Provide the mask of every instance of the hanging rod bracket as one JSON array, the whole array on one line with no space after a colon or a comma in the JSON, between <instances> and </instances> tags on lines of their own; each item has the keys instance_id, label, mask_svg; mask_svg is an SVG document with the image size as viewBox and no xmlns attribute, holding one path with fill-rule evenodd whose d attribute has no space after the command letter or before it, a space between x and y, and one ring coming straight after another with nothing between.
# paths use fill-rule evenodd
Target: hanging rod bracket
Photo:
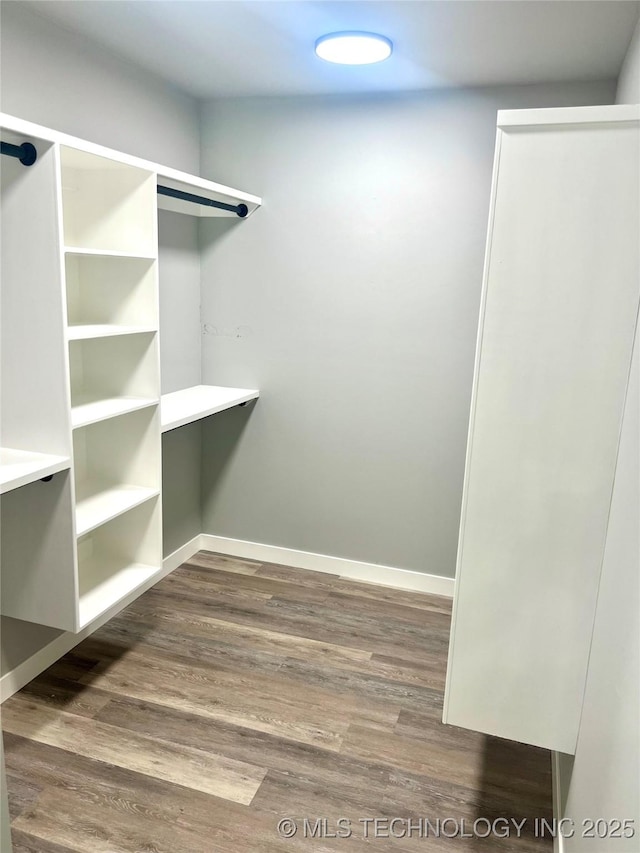
<instances>
[{"instance_id":1,"label":"hanging rod bracket","mask_svg":"<svg viewBox=\"0 0 640 853\"><path fill-rule=\"evenodd\" d=\"M241 218L247 217L248 212L248 207L243 203L234 205L208 198L169 187L158 185L157 190L158 194L178 199L235 213Z\"/></svg>"},{"instance_id":2,"label":"hanging rod bracket","mask_svg":"<svg viewBox=\"0 0 640 853\"><path fill-rule=\"evenodd\" d=\"M25 166L31 166L36 162L37 156L37 151L34 145L29 142L24 142L20 145L16 145L2 141L0 144L0 153L16 158Z\"/></svg>"}]
</instances>

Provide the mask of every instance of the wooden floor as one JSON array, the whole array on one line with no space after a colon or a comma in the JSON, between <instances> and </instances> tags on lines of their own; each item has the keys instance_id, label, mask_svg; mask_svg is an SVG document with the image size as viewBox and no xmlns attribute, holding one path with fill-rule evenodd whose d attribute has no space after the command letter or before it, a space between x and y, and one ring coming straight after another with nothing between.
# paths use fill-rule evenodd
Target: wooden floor
<instances>
[{"instance_id":1,"label":"wooden floor","mask_svg":"<svg viewBox=\"0 0 640 853\"><path fill-rule=\"evenodd\" d=\"M15 853L130 853L252 853L346 851L551 851L551 842L536 837L534 819L551 819L550 753L442 725L441 716L451 605L449 599L342 580L334 576L199 553L17 694L1 709ZM486 834L489 822L501 818L527 820L519 838L512 823L508 839ZM277 824L286 817L296 820L297 832L293 838L280 837ZM498 820L494 826L501 835L506 822Z\"/></svg>"}]
</instances>

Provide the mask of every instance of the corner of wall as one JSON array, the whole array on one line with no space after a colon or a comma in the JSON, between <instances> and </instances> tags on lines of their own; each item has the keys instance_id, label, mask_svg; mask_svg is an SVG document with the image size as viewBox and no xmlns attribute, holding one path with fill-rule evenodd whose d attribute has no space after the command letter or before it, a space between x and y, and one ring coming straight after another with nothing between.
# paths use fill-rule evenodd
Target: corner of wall
<instances>
[{"instance_id":1,"label":"corner of wall","mask_svg":"<svg viewBox=\"0 0 640 853\"><path fill-rule=\"evenodd\" d=\"M619 74L616 96L616 104L631 104L640 103L640 19L639 17Z\"/></svg>"}]
</instances>

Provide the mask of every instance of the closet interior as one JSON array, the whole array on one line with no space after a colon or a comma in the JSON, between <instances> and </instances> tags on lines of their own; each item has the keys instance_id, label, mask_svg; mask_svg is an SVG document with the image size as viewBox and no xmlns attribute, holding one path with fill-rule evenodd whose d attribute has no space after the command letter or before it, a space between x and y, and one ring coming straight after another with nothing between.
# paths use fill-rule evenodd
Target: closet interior
<instances>
[{"instance_id":1,"label":"closet interior","mask_svg":"<svg viewBox=\"0 0 640 853\"><path fill-rule=\"evenodd\" d=\"M500 111L464 490L452 636L444 715L448 723L568 753L575 750L638 310L637 252L638 108L630 106ZM162 517L168 503L179 506L199 486L200 438L185 431L202 419L258 399L259 390L202 384L197 366L162 381L163 327L166 331L164 362L170 369L186 333L172 334L173 317L163 316L161 295L163 268L158 217L227 217L240 226L262 204L260 198L4 116L3 143L34 146L38 158L29 166L16 157L3 157L2 290L2 615L76 633L99 625L192 555L183 551L203 530L185 533ZM486 683L501 684L500 692L487 694ZM610 288L609 270L615 270L616 288Z\"/></svg>"}]
</instances>

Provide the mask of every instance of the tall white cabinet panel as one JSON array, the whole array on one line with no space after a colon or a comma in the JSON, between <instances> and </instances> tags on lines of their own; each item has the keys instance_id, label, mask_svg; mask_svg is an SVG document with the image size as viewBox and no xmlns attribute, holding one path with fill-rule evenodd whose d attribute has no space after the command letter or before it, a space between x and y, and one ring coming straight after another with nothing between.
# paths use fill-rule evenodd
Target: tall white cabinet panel
<instances>
[{"instance_id":1,"label":"tall white cabinet panel","mask_svg":"<svg viewBox=\"0 0 640 853\"><path fill-rule=\"evenodd\" d=\"M444 722L565 752L575 750L615 466L639 303L639 144L637 107L606 107L500 113L460 534L454 613L444 714Z\"/></svg>"},{"instance_id":2,"label":"tall white cabinet panel","mask_svg":"<svg viewBox=\"0 0 640 853\"><path fill-rule=\"evenodd\" d=\"M71 443L66 343L64 336L61 255L59 152L54 144L37 136L15 135L5 128L2 133L3 141L17 145L27 142L34 144L39 156L34 164L27 167L14 158L3 156L0 170L1 186L1 280L0 303L1 324L0 475L0 560L2 567L2 614L29 621L70 626L75 625L76 598L75 545L72 526L72 497L70 469Z\"/></svg>"}]
</instances>

